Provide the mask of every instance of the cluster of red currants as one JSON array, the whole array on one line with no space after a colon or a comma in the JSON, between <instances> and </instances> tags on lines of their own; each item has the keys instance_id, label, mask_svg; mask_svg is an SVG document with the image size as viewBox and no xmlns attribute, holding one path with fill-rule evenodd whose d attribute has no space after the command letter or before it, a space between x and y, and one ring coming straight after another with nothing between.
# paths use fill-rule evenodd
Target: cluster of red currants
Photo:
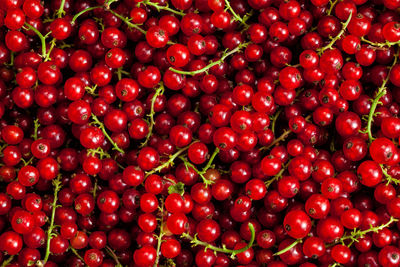
<instances>
[{"instance_id":1,"label":"cluster of red currants","mask_svg":"<svg viewBox=\"0 0 400 267\"><path fill-rule=\"evenodd\" d=\"M0 267L44 267L65 266L84 267L230 266L305 267L400 266L400 148L400 29L399 0L72 0L0 0Z\"/></svg>"}]
</instances>

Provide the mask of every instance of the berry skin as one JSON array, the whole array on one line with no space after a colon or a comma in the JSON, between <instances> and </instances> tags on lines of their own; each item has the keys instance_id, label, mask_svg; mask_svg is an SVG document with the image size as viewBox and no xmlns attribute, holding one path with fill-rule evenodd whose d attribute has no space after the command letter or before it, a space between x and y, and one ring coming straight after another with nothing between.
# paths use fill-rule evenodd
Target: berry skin
<instances>
[{"instance_id":1,"label":"berry skin","mask_svg":"<svg viewBox=\"0 0 400 267\"><path fill-rule=\"evenodd\" d=\"M311 221L307 214L305 212L301 211L291 211L285 216L284 221L284 225L285 229L290 236L294 238L302 238L306 236L309 232L311 228Z\"/></svg>"}]
</instances>

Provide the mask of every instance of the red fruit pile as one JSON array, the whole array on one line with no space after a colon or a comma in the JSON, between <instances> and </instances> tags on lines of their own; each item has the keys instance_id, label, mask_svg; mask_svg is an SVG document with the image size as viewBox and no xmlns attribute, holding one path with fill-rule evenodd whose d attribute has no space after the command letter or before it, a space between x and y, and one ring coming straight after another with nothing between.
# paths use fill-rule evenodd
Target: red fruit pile
<instances>
[{"instance_id":1,"label":"red fruit pile","mask_svg":"<svg viewBox=\"0 0 400 267\"><path fill-rule=\"evenodd\" d=\"M400 0L136 0L0 0L0 267L53 266L126 267L190 266L345 267L400 267L400 118Z\"/></svg>"}]
</instances>

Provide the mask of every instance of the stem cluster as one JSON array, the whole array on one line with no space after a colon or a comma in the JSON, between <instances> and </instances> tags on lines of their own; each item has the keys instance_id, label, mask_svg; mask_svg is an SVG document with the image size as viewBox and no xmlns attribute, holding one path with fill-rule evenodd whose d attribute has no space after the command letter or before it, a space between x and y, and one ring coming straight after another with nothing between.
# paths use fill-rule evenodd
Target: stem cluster
<instances>
[{"instance_id":1,"label":"stem cluster","mask_svg":"<svg viewBox=\"0 0 400 267\"><path fill-rule=\"evenodd\" d=\"M53 232L55 227L54 222L55 218L55 214L57 207L58 193L61 189L62 185L61 180L61 175L58 175L57 178L52 181L54 193L53 197L52 210L49 227L48 226L47 235L47 239L46 246L45 255L44 259L39 263L43 266L44 266L48 260L50 253L50 242L53 237L57 235Z\"/></svg>"},{"instance_id":2,"label":"stem cluster","mask_svg":"<svg viewBox=\"0 0 400 267\"><path fill-rule=\"evenodd\" d=\"M206 178L204 175L207 171L212 165L212 163L216 156L219 152L219 148L216 148L210 158L205 167L200 171L191 163L183 156L178 157L183 161L183 162L187 170L189 167L191 168L197 173L198 173L201 178L202 178L203 182L206 186L213 184L215 182Z\"/></svg>"},{"instance_id":3,"label":"stem cluster","mask_svg":"<svg viewBox=\"0 0 400 267\"><path fill-rule=\"evenodd\" d=\"M146 146L152 134L153 129L155 124L154 117L155 113L154 106L158 96L163 95L163 94L165 90L163 82L160 82L159 86L156 90L151 100L150 112L147 116L149 117L149 128L148 133L146 137L144 142L142 143L140 147L142 147Z\"/></svg>"},{"instance_id":4,"label":"stem cluster","mask_svg":"<svg viewBox=\"0 0 400 267\"><path fill-rule=\"evenodd\" d=\"M247 47L250 43L251 42L247 42L239 45L231 51L225 50L221 58L208 64L208 65L201 69L192 71L186 71L175 69L171 67L169 69L174 72L180 74L185 75L189 75L194 76L198 74L205 73L207 73L209 69L224 62L226 58L232 55L241 51L241 49Z\"/></svg>"},{"instance_id":5,"label":"stem cluster","mask_svg":"<svg viewBox=\"0 0 400 267\"><path fill-rule=\"evenodd\" d=\"M102 131L104 135L109 141L113 146L113 149L119 151L119 152L124 154L126 152L120 148L118 146L112 139L107 132L103 123L98 119L96 115L92 114L93 124L98 126L98 128Z\"/></svg>"},{"instance_id":6,"label":"stem cluster","mask_svg":"<svg viewBox=\"0 0 400 267\"><path fill-rule=\"evenodd\" d=\"M145 0L141 2L138 5L142 4L153 7L159 12L162 10L164 10L180 16L185 16L186 14L182 11L178 11L169 7L168 2L165 6L159 5L161 4L154 2L149 1L151 0Z\"/></svg>"},{"instance_id":7,"label":"stem cluster","mask_svg":"<svg viewBox=\"0 0 400 267\"><path fill-rule=\"evenodd\" d=\"M229 254L232 259L236 259L235 258L236 255L246 251L247 250L252 247L255 239L255 231L254 227L252 223L249 223L248 226L251 233L251 237L249 242L245 247L236 250L228 249L224 246L221 248L199 240L198 239L196 235L193 237L186 233L182 234L182 237L190 240L190 242L192 245L192 247L198 246L202 246L206 249L205 250L209 249L218 252Z\"/></svg>"},{"instance_id":8,"label":"stem cluster","mask_svg":"<svg viewBox=\"0 0 400 267\"><path fill-rule=\"evenodd\" d=\"M343 36L347 28L347 27L351 20L352 16L352 12L351 12L348 18L345 22L342 22L342 28L341 30L336 37L331 38L331 39L330 43L323 47L317 50L320 56L321 55L322 55L325 50L329 49L333 49L333 46L336 42L338 40Z\"/></svg>"},{"instance_id":9,"label":"stem cluster","mask_svg":"<svg viewBox=\"0 0 400 267\"><path fill-rule=\"evenodd\" d=\"M340 243L344 245L346 245L345 241L350 241L347 245L349 248L354 242L358 242L358 240L366 235L366 234L371 233L376 233L390 226L393 222L397 222L399 220L393 217L390 217L389 221L381 225L374 227L371 226L370 228L365 230L355 229L349 234L344 236L338 240L338 241L330 245L335 245Z\"/></svg>"},{"instance_id":10,"label":"stem cluster","mask_svg":"<svg viewBox=\"0 0 400 267\"><path fill-rule=\"evenodd\" d=\"M369 141L370 143L375 139L372 135L372 131L371 131L373 119L375 115L375 111L377 107L380 102L380 98L386 94L386 90L387 88L386 86L389 80L391 71L394 66L396 65L399 54L399 50L394 56L394 59L392 64L388 72L387 77L383 80L382 84L378 89L377 93L375 97L372 101L370 110L368 115L366 132L368 135Z\"/></svg>"},{"instance_id":11,"label":"stem cluster","mask_svg":"<svg viewBox=\"0 0 400 267\"><path fill-rule=\"evenodd\" d=\"M174 165L174 160L178 157L190 147L190 145L187 146L180 149L172 155L169 156L169 159L162 164L155 168L150 171L146 172L146 177L150 176L152 174L159 172L165 168L167 168Z\"/></svg>"}]
</instances>

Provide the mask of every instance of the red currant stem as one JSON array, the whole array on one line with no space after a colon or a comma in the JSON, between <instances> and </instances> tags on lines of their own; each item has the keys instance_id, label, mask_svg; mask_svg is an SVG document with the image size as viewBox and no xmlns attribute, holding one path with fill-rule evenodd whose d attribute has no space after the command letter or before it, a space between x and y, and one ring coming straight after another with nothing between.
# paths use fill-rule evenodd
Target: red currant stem
<instances>
[{"instance_id":1,"label":"red currant stem","mask_svg":"<svg viewBox=\"0 0 400 267\"><path fill-rule=\"evenodd\" d=\"M362 41L369 44L370 45L378 48L389 47L399 44L400 44L400 41L394 42L390 42L388 41L380 43L369 41L371 40L366 39L363 37L361 37L361 41Z\"/></svg>"},{"instance_id":2,"label":"red currant stem","mask_svg":"<svg viewBox=\"0 0 400 267\"><path fill-rule=\"evenodd\" d=\"M213 181L209 180L206 177L205 179L204 172L202 171L200 171L191 163L183 156L180 156L179 159L181 159L183 162L186 168L187 171L189 167L193 169L202 179L204 184L205 184L207 188L207 186L213 184Z\"/></svg>"},{"instance_id":3,"label":"red currant stem","mask_svg":"<svg viewBox=\"0 0 400 267\"><path fill-rule=\"evenodd\" d=\"M104 19L95 17L93 18L96 22L97 23L98 23L100 27L99 31L101 34L104 30L105 26L103 22L103 20Z\"/></svg>"},{"instance_id":4,"label":"red currant stem","mask_svg":"<svg viewBox=\"0 0 400 267\"><path fill-rule=\"evenodd\" d=\"M10 63L4 63L4 65L8 67L12 67L14 64L14 60L15 54L12 50L10 53Z\"/></svg>"},{"instance_id":5,"label":"red currant stem","mask_svg":"<svg viewBox=\"0 0 400 267\"><path fill-rule=\"evenodd\" d=\"M56 14L57 14L58 18L60 18L64 15L65 15L64 7L65 5L65 0L61 0L60 6Z\"/></svg>"},{"instance_id":6,"label":"red currant stem","mask_svg":"<svg viewBox=\"0 0 400 267\"><path fill-rule=\"evenodd\" d=\"M285 129L284 132L269 145L267 146L261 147L260 150L267 150L269 149L278 143L285 140L288 135L292 132L290 129ZM273 126L273 130L274 132L276 118L272 118L273 120L273 125L271 127ZM312 115L308 115L305 119L307 121L309 121L311 119ZM279 117L279 114L278 115Z\"/></svg>"},{"instance_id":7,"label":"red currant stem","mask_svg":"<svg viewBox=\"0 0 400 267\"><path fill-rule=\"evenodd\" d=\"M117 0L106 0L104 3L105 8L110 9L110 5L113 3L119 1Z\"/></svg>"},{"instance_id":8,"label":"red currant stem","mask_svg":"<svg viewBox=\"0 0 400 267\"><path fill-rule=\"evenodd\" d=\"M152 2L149 0L145 0L141 2L139 2L139 5L142 4L146 5L151 6L157 9L157 10L159 13L161 9L162 10L168 11L172 13L178 15L183 16L187 15L182 11L178 11L170 8L168 4L165 6L160 5L157 3Z\"/></svg>"},{"instance_id":9,"label":"red currant stem","mask_svg":"<svg viewBox=\"0 0 400 267\"><path fill-rule=\"evenodd\" d=\"M266 181L265 180L265 184L266 188L270 188L268 187L274 182L278 180L282 177L283 174L286 169L286 166L282 166L281 170L276 175L270 179Z\"/></svg>"},{"instance_id":10,"label":"red currant stem","mask_svg":"<svg viewBox=\"0 0 400 267\"><path fill-rule=\"evenodd\" d=\"M102 8L102 6L93 6L95 7L91 7L83 10L78 13L73 17L71 21L71 25L74 26L76 21L79 17L79 16L83 15L83 14L91 11L98 8Z\"/></svg>"},{"instance_id":11,"label":"red currant stem","mask_svg":"<svg viewBox=\"0 0 400 267\"><path fill-rule=\"evenodd\" d=\"M121 67L121 73L127 76L131 76L130 72L126 71L124 71Z\"/></svg>"},{"instance_id":12,"label":"red currant stem","mask_svg":"<svg viewBox=\"0 0 400 267\"><path fill-rule=\"evenodd\" d=\"M136 24L131 23L129 19L125 17L110 9L107 10L112 13L114 15L120 19L130 28L134 28L141 32L141 33L145 35L146 33L146 31L144 30Z\"/></svg>"},{"instance_id":13,"label":"red currant stem","mask_svg":"<svg viewBox=\"0 0 400 267\"><path fill-rule=\"evenodd\" d=\"M337 40L339 40L344 34L348 25L351 20L352 16L352 12L350 12L350 14L348 18L344 23L342 21L342 28L341 30L336 37L332 38L331 37L331 42L327 45L317 50L320 56L325 50L329 49L333 49L333 46Z\"/></svg>"},{"instance_id":14,"label":"red currant stem","mask_svg":"<svg viewBox=\"0 0 400 267\"><path fill-rule=\"evenodd\" d=\"M32 136L33 139L36 140L38 139L38 129L40 126L39 120L37 119L35 119L34 122L34 130Z\"/></svg>"},{"instance_id":15,"label":"red currant stem","mask_svg":"<svg viewBox=\"0 0 400 267\"><path fill-rule=\"evenodd\" d=\"M228 52L225 50L222 56L219 60L215 61L212 62L203 68L198 70L192 71L184 71L175 69L171 67L169 69L174 72L180 74L186 75L190 75L192 76L206 72L211 68L224 62L226 58L233 54L234 54L238 52L242 50L241 49L246 47L251 43L249 42L245 43L242 43L232 50Z\"/></svg>"},{"instance_id":16,"label":"red currant stem","mask_svg":"<svg viewBox=\"0 0 400 267\"><path fill-rule=\"evenodd\" d=\"M4 144L0 146L0 156L4 156L2 152L4 149L5 148L9 145L6 143L4 143Z\"/></svg>"},{"instance_id":17,"label":"red currant stem","mask_svg":"<svg viewBox=\"0 0 400 267\"><path fill-rule=\"evenodd\" d=\"M155 260L154 267L157 267L159 262L161 245L162 243L162 239L165 233L164 234L163 227L164 205L164 201L161 197L160 202L162 203L160 204L159 209L161 215L159 219L160 221L160 230L159 235L155 236L157 240L156 258Z\"/></svg>"},{"instance_id":18,"label":"red currant stem","mask_svg":"<svg viewBox=\"0 0 400 267\"><path fill-rule=\"evenodd\" d=\"M111 158L110 154L105 151L100 147L99 147L95 149L88 149L87 151L87 155L92 155L90 156L99 155L101 160L105 158Z\"/></svg>"},{"instance_id":19,"label":"red currant stem","mask_svg":"<svg viewBox=\"0 0 400 267\"><path fill-rule=\"evenodd\" d=\"M337 4L338 0L334 0L336 1L331 2L333 1L329 1L330 3L330 7L328 11L327 12L328 17L330 14L331 16L331 12L332 12L335 5Z\"/></svg>"},{"instance_id":20,"label":"red currant stem","mask_svg":"<svg viewBox=\"0 0 400 267\"><path fill-rule=\"evenodd\" d=\"M46 56L44 60L46 62L50 60L51 60L50 55L52 51L56 45L56 40L54 37L53 40L49 43L51 43L49 50L47 51Z\"/></svg>"},{"instance_id":21,"label":"red currant stem","mask_svg":"<svg viewBox=\"0 0 400 267\"><path fill-rule=\"evenodd\" d=\"M383 229L384 229L390 226L393 222L397 222L399 220L393 217L390 217L389 221L381 225L374 227L371 226L370 228L362 231L358 229L355 228L351 233L351 234L341 237L338 241L328 245L331 246L335 245L339 243L344 244L345 239L346 240L350 240L350 243L346 246L350 247L354 242L358 242L358 239L363 237L367 234L371 232L375 232L376 233Z\"/></svg>"},{"instance_id":22,"label":"red currant stem","mask_svg":"<svg viewBox=\"0 0 400 267\"><path fill-rule=\"evenodd\" d=\"M213 184L214 182L206 178L205 177L204 175L207 171L212 165L212 163L216 156L219 152L220 151L219 148L216 148L210 158L205 167L200 171L191 163L184 157L182 156L179 157L183 162L184 163L186 168L190 167L197 172L202 179L206 186Z\"/></svg>"},{"instance_id":23,"label":"red currant stem","mask_svg":"<svg viewBox=\"0 0 400 267\"><path fill-rule=\"evenodd\" d=\"M71 245L69 248L75 256L79 258L82 262L85 262L83 258L79 254L76 250L77 249L74 249Z\"/></svg>"},{"instance_id":24,"label":"red currant stem","mask_svg":"<svg viewBox=\"0 0 400 267\"><path fill-rule=\"evenodd\" d=\"M204 174L211 166L213 161L219 152L220 151L218 147L216 147L213 153L209 159L209 160L206 165L201 172Z\"/></svg>"},{"instance_id":25,"label":"red currant stem","mask_svg":"<svg viewBox=\"0 0 400 267\"><path fill-rule=\"evenodd\" d=\"M14 259L14 255L12 255L0 265L2 266L0 267L5 267Z\"/></svg>"},{"instance_id":26,"label":"red currant stem","mask_svg":"<svg viewBox=\"0 0 400 267\"><path fill-rule=\"evenodd\" d=\"M95 179L95 181L92 192L93 198L96 199L96 197L98 186L98 181L97 177L93 178Z\"/></svg>"},{"instance_id":27,"label":"red currant stem","mask_svg":"<svg viewBox=\"0 0 400 267\"><path fill-rule=\"evenodd\" d=\"M150 112L147 116L149 117L150 121L149 126L148 133L146 137L144 142L140 145L141 148L147 145L147 144L149 140L152 135L152 132L155 124L154 117L155 113L154 108L156 100L158 96L163 95L165 88L163 82L160 82L159 86L156 90L151 100Z\"/></svg>"},{"instance_id":28,"label":"red currant stem","mask_svg":"<svg viewBox=\"0 0 400 267\"><path fill-rule=\"evenodd\" d=\"M302 243L302 239L296 239L294 242L287 247L279 251L272 255L274 256L278 256L287 252L298 244L301 243Z\"/></svg>"},{"instance_id":29,"label":"red currant stem","mask_svg":"<svg viewBox=\"0 0 400 267\"><path fill-rule=\"evenodd\" d=\"M199 246L204 246L206 251L207 248L216 252L219 252L227 254L231 254L230 258L234 259L236 255L241 253L247 250L252 247L255 239L255 231L254 227L252 223L248 223L248 226L251 233L251 237L249 242L245 247L236 250L228 249L224 246L221 248L202 241L198 240L196 235L193 237L186 233L181 234L183 238L185 238L189 239L192 245L192 247Z\"/></svg>"},{"instance_id":30,"label":"red currant stem","mask_svg":"<svg viewBox=\"0 0 400 267\"><path fill-rule=\"evenodd\" d=\"M118 80L121 80L122 78L121 68L118 68L116 72L117 74Z\"/></svg>"},{"instance_id":31,"label":"red currant stem","mask_svg":"<svg viewBox=\"0 0 400 267\"><path fill-rule=\"evenodd\" d=\"M54 222L55 218L55 214L57 207L58 193L60 190L62 186L61 179L61 175L58 175L57 178L52 181L53 187L53 194L54 196L52 206L52 211L51 215L50 222L47 232L47 238L45 256L43 260L42 259L42 264L45 265L48 260L50 253L50 242L52 238L54 235L53 231L55 227Z\"/></svg>"},{"instance_id":32,"label":"red currant stem","mask_svg":"<svg viewBox=\"0 0 400 267\"><path fill-rule=\"evenodd\" d=\"M370 144L374 139L371 129L372 127L373 118L376 114L375 115L375 111L380 101L379 101L382 96L386 94L386 85L389 80L391 71L393 67L397 62L398 54L399 56L399 50L394 56L394 60L389 70L387 77L383 81L381 86L379 87L378 92L376 96L372 101L371 107L369 112L366 131L368 135L369 140Z\"/></svg>"},{"instance_id":33,"label":"red currant stem","mask_svg":"<svg viewBox=\"0 0 400 267\"><path fill-rule=\"evenodd\" d=\"M122 77L122 75L125 75L129 77L132 75L128 72L123 70L122 66L121 68L119 68L117 69L117 73L121 78L118 79L120 80Z\"/></svg>"},{"instance_id":34,"label":"red currant stem","mask_svg":"<svg viewBox=\"0 0 400 267\"><path fill-rule=\"evenodd\" d=\"M118 258L117 256L112 249L108 246L106 246L105 249L107 253L107 255L108 253L110 257L113 258L113 259L116 263L116 267L122 267L121 263L120 263Z\"/></svg>"},{"instance_id":35,"label":"red currant stem","mask_svg":"<svg viewBox=\"0 0 400 267\"><path fill-rule=\"evenodd\" d=\"M34 156L33 156L27 161L24 160L26 159L21 158L22 162L23 160L24 166L30 165L28 164L31 164L34 159Z\"/></svg>"},{"instance_id":36,"label":"red currant stem","mask_svg":"<svg viewBox=\"0 0 400 267\"><path fill-rule=\"evenodd\" d=\"M93 114L91 115L94 122L98 127L100 129L101 129L106 138L108 139L113 146L113 149L116 150L121 153L123 154L126 152L120 148L118 146L112 139L107 132L105 128L103 123L99 121L96 115Z\"/></svg>"},{"instance_id":37,"label":"red currant stem","mask_svg":"<svg viewBox=\"0 0 400 267\"><path fill-rule=\"evenodd\" d=\"M336 262L328 266L331 267L337 267L342 266L342 265Z\"/></svg>"},{"instance_id":38,"label":"red currant stem","mask_svg":"<svg viewBox=\"0 0 400 267\"><path fill-rule=\"evenodd\" d=\"M265 149L269 149L280 142L285 140L287 137L292 131L289 129L285 129L284 132L269 145L265 147Z\"/></svg>"},{"instance_id":39,"label":"red currant stem","mask_svg":"<svg viewBox=\"0 0 400 267\"><path fill-rule=\"evenodd\" d=\"M388 184L392 183L396 185L399 185L400 184L400 180L392 177L391 176L387 171L387 169L382 165L384 164L380 164L382 171L382 172L384 175L386 179L387 183Z\"/></svg>"},{"instance_id":40,"label":"red currant stem","mask_svg":"<svg viewBox=\"0 0 400 267\"><path fill-rule=\"evenodd\" d=\"M276 122L278 118L282 111L282 108L278 109L276 113L275 112L274 116L271 117L271 129L274 134L275 134L275 128Z\"/></svg>"},{"instance_id":41,"label":"red currant stem","mask_svg":"<svg viewBox=\"0 0 400 267\"><path fill-rule=\"evenodd\" d=\"M42 57L45 58L46 58L47 53L46 52L46 45L45 36L43 36L41 32L36 29L36 28L29 24L30 23L25 22L24 25L26 27L34 32L39 38L41 42Z\"/></svg>"},{"instance_id":42,"label":"red currant stem","mask_svg":"<svg viewBox=\"0 0 400 267\"><path fill-rule=\"evenodd\" d=\"M245 16L245 18L241 18L233 9L230 4L230 0L225 0L226 11L227 10L229 10L233 16L235 20L240 22L245 28L248 28L249 26L246 22L246 21L249 17L248 15L247 19Z\"/></svg>"},{"instance_id":43,"label":"red currant stem","mask_svg":"<svg viewBox=\"0 0 400 267\"><path fill-rule=\"evenodd\" d=\"M146 177L147 177L152 174L159 172L163 169L173 165L174 163L174 161L177 157L188 149L190 145L189 145L185 147L180 149L172 155L170 155L168 161L167 161L155 168L150 171L146 172Z\"/></svg>"},{"instance_id":44,"label":"red currant stem","mask_svg":"<svg viewBox=\"0 0 400 267\"><path fill-rule=\"evenodd\" d=\"M86 92L93 96L97 96L99 95L95 92L97 88L97 84L92 87L86 86L85 88Z\"/></svg>"}]
</instances>

